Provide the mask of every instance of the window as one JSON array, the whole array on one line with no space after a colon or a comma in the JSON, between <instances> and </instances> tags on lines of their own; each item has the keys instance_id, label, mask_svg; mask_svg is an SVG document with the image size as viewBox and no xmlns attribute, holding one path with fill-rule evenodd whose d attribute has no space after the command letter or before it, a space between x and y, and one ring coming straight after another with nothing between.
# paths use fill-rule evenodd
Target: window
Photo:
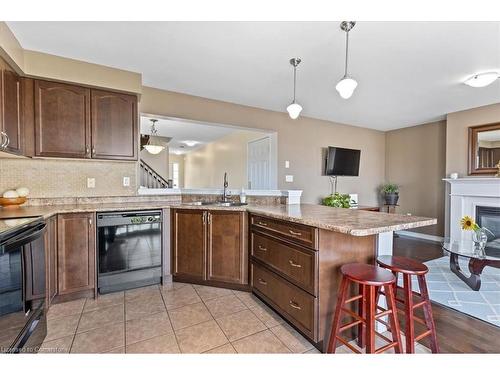
<instances>
[{"instance_id":1,"label":"window","mask_svg":"<svg viewBox=\"0 0 500 375\"><path fill-rule=\"evenodd\" d=\"M172 172L173 188L178 188L179 186L179 163L174 163L176 162L172 163Z\"/></svg>"}]
</instances>

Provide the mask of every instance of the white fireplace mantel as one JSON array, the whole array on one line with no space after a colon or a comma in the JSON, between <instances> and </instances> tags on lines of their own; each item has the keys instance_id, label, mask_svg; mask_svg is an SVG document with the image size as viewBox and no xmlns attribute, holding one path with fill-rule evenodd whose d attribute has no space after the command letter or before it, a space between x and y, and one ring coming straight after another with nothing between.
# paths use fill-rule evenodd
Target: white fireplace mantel
<instances>
[{"instance_id":1,"label":"white fireplace mantel","mask_svg":"<svg viewBox=\"0 0 500 375\"><path fill-rule=\"evenodd\" d=\"M460 220L463 216L467 215L476 219L476 207L480 206L493 207L500 207L500 178L490 177L467 177L463 178L453 179L448 178L442 179L450 185L448 190L449 194L448 229L449 236L452 241L470 239L472 234L471 232L461 230L460 225Z\"/></svg>"}]
</instances>

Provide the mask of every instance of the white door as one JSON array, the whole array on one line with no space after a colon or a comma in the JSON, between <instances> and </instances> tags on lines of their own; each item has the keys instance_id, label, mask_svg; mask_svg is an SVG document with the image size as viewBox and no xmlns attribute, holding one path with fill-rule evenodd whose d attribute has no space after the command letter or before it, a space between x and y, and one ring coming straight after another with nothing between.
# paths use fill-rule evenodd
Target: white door
<instances>
[{"instance_id":1,"label":"white door","mask_svg":"<svg viewBox=\"0 0 500 375\"><path fill-rule=\"evenodd\" d=\"M247 163L248 187L250 189L270 189L270 137L266 137L261 139L249 142L248 145L248 159Z\"/></svg>"}]
</instances>

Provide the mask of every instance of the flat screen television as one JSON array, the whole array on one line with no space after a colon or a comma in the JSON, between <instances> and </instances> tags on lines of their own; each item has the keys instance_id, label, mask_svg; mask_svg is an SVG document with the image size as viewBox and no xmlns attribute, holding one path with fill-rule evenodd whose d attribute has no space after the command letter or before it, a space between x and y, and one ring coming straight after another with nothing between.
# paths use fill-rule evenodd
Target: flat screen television
<instances>
[{"instance_id":1,"label":"flat screen television","mask_svg":"<svg viewBox=\"0 0 500 375\"><path fill-rule=\"evenodd\" d=\"M359 176L360 150L351 149L336 147L328 147L325 174L329 176Z\"/></svg>"}]
</instances>

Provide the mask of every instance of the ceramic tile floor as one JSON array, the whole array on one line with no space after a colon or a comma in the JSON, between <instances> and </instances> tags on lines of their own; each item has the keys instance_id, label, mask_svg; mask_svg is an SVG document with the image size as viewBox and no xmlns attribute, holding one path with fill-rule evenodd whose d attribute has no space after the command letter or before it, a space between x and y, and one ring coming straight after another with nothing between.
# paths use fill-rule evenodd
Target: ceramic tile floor
<instances>
[{"instance_id":1,"label":"ceramic tile floor","mask_svg":"<svg viewBox=\"0 0 500 375\"><path fill-rule=\"evenodd\" d=\"M250 293L225 289L179 283L171 283L163 286L155 286L100 296L97 300L83 299L54 305L49 309L47 336L40 351L42 353L319 353L311 344L286 323L276 314Z\"/></svg>"},{"instance_id":2,"label":"ceramic tile floor","mask_svg":"<svg viewBox=\"0 0 500 375\"><path fill-rule=\"evenodd\" d=\"M250 293L225 289L173 282L162 286L154 286L100 296L97 300L83 299L54 305L49 309L47 336L40 350L41 353L320 353L311 344L268 307ZM426 348L419 346L418 352L427 351ZM348 352L342 346L337 352Z\"/></svg>"}]
</instances>

